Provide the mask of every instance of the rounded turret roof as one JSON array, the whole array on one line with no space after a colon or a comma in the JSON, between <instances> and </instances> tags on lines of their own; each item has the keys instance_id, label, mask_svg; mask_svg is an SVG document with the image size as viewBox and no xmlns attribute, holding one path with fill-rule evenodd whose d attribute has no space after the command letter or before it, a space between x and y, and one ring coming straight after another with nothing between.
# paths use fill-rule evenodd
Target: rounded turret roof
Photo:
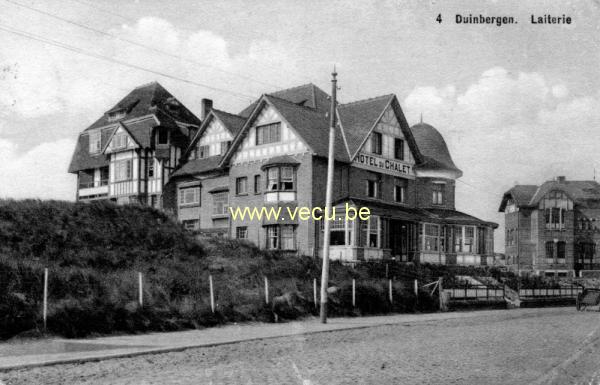
<instances>
[{"instance_id":1,"label":"rounded turret roof","mask_svg":"<svg viewBox=\"0 0 600 385\"><path fill-rule=\"evenodd\" d=\"M424 123L419 123L411 127L411 131L424 161L416 167L421 170L437 170L456 172L458 177L462 176L462 171L456 167L452 159L446 143L439 131L431 125Z\"/></svg>"}]
</instances>

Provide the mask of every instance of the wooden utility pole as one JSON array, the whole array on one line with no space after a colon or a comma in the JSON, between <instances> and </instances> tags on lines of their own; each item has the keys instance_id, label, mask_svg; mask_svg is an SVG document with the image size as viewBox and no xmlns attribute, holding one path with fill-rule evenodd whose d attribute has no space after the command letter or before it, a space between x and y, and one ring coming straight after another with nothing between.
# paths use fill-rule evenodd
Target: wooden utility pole
<instances>
[{"instance_id":1,"label":"wooden utility pole","mask_svg":"<svg viewBox=\"0 0 600 385\"><path fill-rule=\"evenodd\" d=\"M332 210L332 201L334 170L334 155L336 120L336 103L337 85L335 65L332 75L332 89L330 113L329 145L328 152L328 162L326 192L325 215L323 246L323 258L321 284L321 296L320 319L321 323L327 323L327 296L329 268L330 236L330 224L329 215Z\"/></svg>"}]
</instances>

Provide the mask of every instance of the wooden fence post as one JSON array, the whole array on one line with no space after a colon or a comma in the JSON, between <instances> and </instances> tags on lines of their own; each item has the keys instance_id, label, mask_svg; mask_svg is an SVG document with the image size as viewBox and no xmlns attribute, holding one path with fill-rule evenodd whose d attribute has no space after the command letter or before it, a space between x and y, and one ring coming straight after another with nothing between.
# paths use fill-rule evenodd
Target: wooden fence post
<instances>
[{"instance_id":1,"label":"wooden fence post","mask_svg":"<svg viewBox=\"0 0 600 385\"><path fill-rule=\"evenodd\" d=\"M212 275L209 275L209 280L210 298L211 310L213 314L215 311L214 290L213 284L213 280Z\"/></svg>"},{"instance_id":2,"label":"wooden fence post","mask_svg":"<svg viewBox=\"0 0 600 385\"><path fill-rule=\"evenodd\" d=\"M265 275L264 279L265 291L265 303L268 304L269 304L269 286L268 279Z\"/></svg>"},{"instance_id":3,"label":"wooden fence post","mask_svg":"<svg viewBox=\"0 0 600 385\"><path fill-rule=\"evenodd\" d=\"M143 306L143 277L142 272L138 272L138 298L139 306Z\"/></svg>"},{"instance_id":4,"label":"wooden fence post","mask_svg":"<svg viewBox=\"0 0 600 385\"><path fill-rule=\"evenodd\" d=\"M313 298L315 306L316 308L318 304L317 301L317 280L315 277L313 280Z\"/></svg>"},{"instance_id":5,"label":"wooden fence post","mask_svg":"<svg viewBox=\"0 0 600 385\"><path fill-rule=\"evenodd\" d=\"M352 282L352 306L354 307L356 306L356 302L355 285L355 279L353 279Z\"/></svg>"},{"instance_id":6,"label":"wooden fence post","mask_svg":"<svg viewBox=\"0 0 600 385\"><path fill-rule=\"evenodd\" d=\"M438 285L439 301L439 305L440 311L444 311L445 308L444 303L444 294L442 284L442 277L440 277L438 281Z\"/></svg>"},{"instance_id":7,"label":"wooden fence post","mask_svg":"<svg viewBox=\"0 0 600 385\"><path fill-rule=\"evenodd\" d=\"M47 316L48 294L48 268L44 268L44 272L43 291L43 320L44 332L46 332L47 328Z\"/></svg>"}]
</instances>

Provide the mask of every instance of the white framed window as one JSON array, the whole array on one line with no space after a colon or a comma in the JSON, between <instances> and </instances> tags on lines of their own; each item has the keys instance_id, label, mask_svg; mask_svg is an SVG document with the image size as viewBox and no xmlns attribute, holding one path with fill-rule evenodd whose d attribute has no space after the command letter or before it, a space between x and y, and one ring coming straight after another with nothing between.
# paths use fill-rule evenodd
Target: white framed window
<instances>
[{"instance_id":1,"label":"white framed window","mask_svg":"<svg viewBox=\"0 0 600 385\"><path fill-rule=\"evenodd\" d=\"M472 253L476 250L474 250L475 240L475 228L471 226L465 226L464 229L465 234L464 239L464 247L463 251L468 253Z\"/></svg>"},{"instance_id":2,"label":"white framed window","mask_svg":"<svg viewBox=\"0 0 600 385\"><path fill-rule=\"evenodd\" d=\"M121 134L115 134L112 139L111 144L111 148L115 149L119 149L127 147L127 135L123 133L119 133Z\"/></svg>"},{"instance_id":3,"label":"white framed window","mask_svg":"<svg viewBox=\"0 0 600 385\"><path fill-rule=\"evenodd\" d=\"M397 178L395 179L394 194L394 198L395 202L401 203L405 203L406 193L406 187L407 183L406 180L405 180Z\"/></svg>"},{"instance_id":4,"label":"white framed window","mask_svg":"<svg viewBox=\"0 0 600 385\"><path fill-rule=\"evenodd\" d=\"M228 215L228 208L229 194L226 190L222 192L213 193L213 215Z\"/></svg>"},{"instance_id":5,"label":"white framed window","mask_svg":"<svg viewBox=\"0 0 600 385\"><path fill-rule=\"evenodd\" d=\"M248 237L248 228L245 226L238 226L240 227L236 227L236 238L239 239L247 239Z\"/></svg>"},{"instance_id":6,"label":"white framed window","mask_svg":"<svg viewBox=\"0 0 600 385\"><path fill-rule=\"evenodd\" d=\"M179 189L179 206L199 205L200 201L200 187L195 186L193 187L185 187Z\"/></svg>"},{"instance_id":7,"label":"white framed window","mask_svg":"<svg viewBox=\"0 0 600 385\"><path fill-rule=\"evenodd\" d=\"M261 193L262 189L261 182L261 175L258 174L254 176L254 193L257 194Z\"/></svg>"},{"instance_id":8,"label":"white framed window","mask_svg":"<svg viewBox=\"0 0 600 385\"><path fill-rule=\"evenodd\" d=\"M457 252L462 252L463 250L463 227L461 226L456 226L452 229L454 229L454 251Z\"/></svg>"},{"instance_id":9,"label":"white framed window","mask_svg":"<svg viewBox=\"0 0 600 385\"><path fill-rule=\"evenodd\" d=\"M423 235L423 249L426 251L440 251L440 230L439 225L433 224L428 224L424 224Z\"/></svg>"},{"instance_id":10,"label":"white framed window","mask_svg":"<svg viewBox=\"0 0 600 385\"><path fill-rule=\"evenodd\" d=\"M444 185L440 183L434 183L432 186L432 203L438 205L442 205L444 202Z\"/></svg>"},{"instance_id":11,"label":"white framed window","mask_svg":"<svg viewBox=\"0 0 600 385\"><path fill-rule=\"evenodd\" d=\"M124 160L114 163L115 167L115 180L118 181L122 181L131 180L132 178L132 161L130 160Z\"/></svg>"},{"instance_id":12,"label":"white framed window","mask_svg":"<svg viewBox=\"0 0 600 385\"><path fill-rule=\"evenodd\" d=\"M295 191L295 168L288 166L283 166L281 167L271 167L267 169L267 191Z\"/></svg>"},{"instance_id":13,"label":"white framed window","mask_svg":"<svg viewBox=\"0 0 600 385\"><path fill-rule=\"evenodd\" d=\"M206 145L202 145L204 146L198 146L196 150L196 158L198 159L202 159L208 157L209 157L209 150L210 146Z\"/></svg>"},{"instance_id":14,"label":"white framed window","mask_svg":"<svg viewBox=\"0 0 600 385\"><path fill-rule=\"evenodd\" d=\"M98 132L93 132L89 134L89 153L91 154L95 154L100 152L101 150L101 132L97 131Z\"/></svg>"},{"instance_id":15,"label":"white framed window","mask_svg":"<svg viewBox=\"0 0 600 385\"><path fill-rule=\"evenodd\" d=\"M261 145L270 143L279 142L281 138L281 124L279 122L256 127L256 145Z\"/></svg>"},{"instance_id":16,"label":"white framed window","mask_svg":"<svg viewBox=\"0 0 600 385\"><path fill-rule=\"evenodd\" d=\"M269 225L271 226L266 226L267 230L267 240L266 238L267 245L267 249L296 250L295 230L295 226L291 225Z\"/></svg>"},{"instance_id":17,"label":"white framed window","mask_svg":"<svg viewBox=\"0 0 600 385\"><path fill-rule=\"evenodd\" d=\"M373 179L368 179L366 182L366 193L367 197L381 199L382 183L378 178L377 180Z\"/></svg>"}]
</instances>

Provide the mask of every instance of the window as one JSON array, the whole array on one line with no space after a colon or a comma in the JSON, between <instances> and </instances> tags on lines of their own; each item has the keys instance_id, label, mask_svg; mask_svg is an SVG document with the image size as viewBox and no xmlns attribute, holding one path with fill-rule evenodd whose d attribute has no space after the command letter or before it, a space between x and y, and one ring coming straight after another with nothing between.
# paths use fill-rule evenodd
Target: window
<instances>
[{"instance_id":1,"label":"window","mask_svg":"<svg viewBox=\"0 0 600 385\"><path fill-rule=\"evenodd\" d=\"M254 178L254 193L256 194L260 193L262 189L261 184L261 175L255 175Z\"/></svg>"},{"instance_id":2,"label":"window","mask_svg":"<svg viewBox=\"0 0 600 385\"><path fill-rule=\"evenodd\" d=\"M395 158L400 160L404 160L404 140L395 137L394 142L394 156Z\"/></svg>"},{"instance_id":3,"label":"window","mask_svg":"<svg viewBox=\"0 0 600 385\"><path fill-rule=\"evenodd\" d=\"M465 233L464 244L464 252L470 253L474 252L474 248L475 234L474 227L472 227L468 226L464 228Z\"/></svg>"},{"instance_id":4,"label":"window","mask_svg":"<svg viewBox=\"0 0 600 385\"><path fill-rule=\"evenodd\" d=\"M550 259L554 258L554 244L552 241L549 241L545 243L546 257L548 259Z\"/></svg>"},{"instance_id":5,"label":"window","mask_svg":"<svg viewBox=\"0 0 600 385\"><path fill-rule=\"evenodd\" d=\"M148 178L152 178L156 175L154 173L154 169L155 163L154 158L149 158L148 161L148 166L147 170Z\"/></svg>"},{"instance_id":6,"label":"window","mask_svg":"<svg viewBox=\"0 0 600 385\"><path fill-rule=\"evenodd\" d=\"M236 179L236 195L247 194L247 177L239 177L237 178Z\"/></svg>"},{"instance_id":7,"label":"window","mask_svg":"<svg viewBox=\"0 0 600 385\"><path fill-rule=\"evenodd\" d=\"M132 166L131 160L124 160L115 163L115 180L118 181L122 181L131 180L132 178L132 169L131 164Z\"/></svg>"},{"instance_id":8,"label":"window","mask_svg":"<svg viewBox=\"0 0 600 385\"><path fill-rule=\"evenodd\" d=\"M454 227L454 252L462 252L463 250L463 234L462 227L458 226Z\"/></svg>"},{"instance_id":9,"label":"window","mask_svg":"<svg viewBox=\"0 0 600 385\"><path fill-rule=\"evenodd\" d=\"M93 132L89 134L89 153L92 154L99 153L101 150L101 132Z\"/></svg>"},{"instance_id":10,"label":"window","mask_svg":"<svg viewBox=\"0 0 600 385\"><path fill-rule=\"evenodd\" d=\"M346 241L345 240L345 220L344 216L338 216L337 214L334 220L330 221L330 245L345 245ZM325 222L325 221L321 221L321 227L323 231Z\"/></svg>"},{"instance_id":11,"label":"window","mask_svg":"<svg viewBox=\"0 0 600 385\"><path fill-rule=\"evenodd\" d=\"M367 180L367 196L371 198L380 198L381 194L381 182L378 180Z\"/></svg>"},{"instance_id":12,"label":"window","mask_svg":"<svg viewBox=\"0 0 600 385\"><path fill-rule=\"evenodd\" d=\"M295 230L294 226L290 225L283 225L281 228L281 249L284 250L294 250L296 249L295 244Z\"/></svg>"},{"instance_id":13,"label":"window","mask_svg":"<svg viewBox=\"0 0 600 385\"><path fill-rule=\"evenodd\" d=\"M405 180L396 178L395 180L394 193L394 200L397 202L402 203L405 201L406 189L406 182Z\"/></svg>"},{"instance_id":14,"label":"window","mask_svg":"<svg viewBox=\"0 0 600 385\"><path fill-rule=\"evenodd\" d=\"M377 132L373 132L371 135L371 151L372 153L381 155L382 153L382 134Z\"/></svg>"},{"instance_id":15,"label":"window","mask_svg":"<svg viewBox=\"0 0 600 385\"><path fill-rule=\"evenodd\" d=\"M230 147L231 141L225 141L220 143L220 154L225 154L229 147Z\"/></svg>"},{"instance_id":16,"label":"window","mask_svg":"<svg viewBox=\"0 0 600 385\"><path fill-rule=\"evenodd\" d=\"M434 183L432 187L432 203L440 205L443 204L444 186L443 184L438 183Z\"/></svg>"},{"instance_id":17,"label":"window","mask_svg":"<svg viewBox=\"0 0 600 385\"><path fill-rule=\"evenodd\" d=\"M222 192L213 193L213 215L228 215L228 197L229 195L227 191Z\"/></svg>"},{"instance_id":18,"label":"window","mask_svg":"<svg viewBox=\"0 0 600 385\"><path fill-rule=\"evenodd\" d=\"M236 238L239 239L247 239L248 237L248 229L246 226L242 226L240 227L236 227Z\"/></svg>"},{"instance_id":19,"label":"window","mask_svg":"<svg viewBox=\"0 0 600 385\"><path fill-rule=\"evenodd\" d=\"M198 146L196 156L197 154L197 159L200 159L205 158L209 156L209 146L207 145L203 145L205 146Z\"/></svg>"},{"instance_id":20,"label":"window","mask_svg":"<svg viewBox=\"0 0 600 385\"><path fill-rule=\"evenodd\" d=\"M200 187L194 186L196 187L187 187L179 189L179 206L194 205L198 205L200 202Z\"/></svg>"},{"instance_id":21,"label":"window","mask_svg":"<svg viewBox=\"0 0 600 385\"><path fill-rule=\"evenodd\" d=\"M378 238L379 230L379 217L371 216L369 219L369 227L368 242L368 246L374 248L379 247L379 236Z\"/></svg>"},{"instance_id":22,"label":"window","mask_svg":"<svg viewBox=\"0 0 600 385\"><path fill-rule=\"evenodd\" d=\"M566 243L563 241L559 241L557 244L557 257L560 261L562 258L562 262L561 260L560 263L564 263L564 261L566 253Z\"/></svg>"},{"instance_id":23,"label":"window","mask_svg":"<svg viewBox=\"0 0 600 385\"><path fill-rule=\"evenodd\" d=\"M281 127L280 123L275 123L256 127L256 145L261 145L280 141L281 133Z\"/></svg>"},{"instance_id":24,"label":"window","mask_svg":"<svg viewBox=\"0 0 600 385\"><path fill-rule=\"evenodd\" d=\"M122 118L125 117L126 113L127 112L123 109L115 111L114 111L108 114L108 120L109 122L113 122Z\"/></svg>"},{"instance_id":25,"label":"window","mask_svg":"<svg viewBox=\"0 0 600 385\"><path fill-rule=\"evenodd\" d=\"M118 149L127 147L127 135L123 133L121 133L113 136L111 147L114 149Z\"/></svg>"},{"instance_id":26,"label":"window","mask_svg":"<svg viewBox=\"0 0 600 385\"><path fill-rule=\"evenodd\" d=\"M294 167L284 166L282 167L271 167L267 169L267 191L295 191L295 172Z\"/></svg>"},{"instance_id":27,"label":"window","mask_svg":"<svg viewBox=\"0 0 600 385\"><path fill-rule=\"evenodd\" d=\"M104 167L100 168L100 186L108 185L109 179L109 167Z\"/></svg>"},{"instance_id":28,"label":"window","mask_svg":"<svg viewBox=\"0 0 600 385\"><path fill-rule=\"evenodd\" d=\"M563 229L565 221L564 222L565 210L557 207L552 207L544 209L544 216L545 220L546 228L551 229Z\"/></svg>"},{"instance_id":29,"label":"window","mask_svg":"<svg viewBox=\"0 0 600 385\"><path fill-rule=\"evenodd\" d=\"M189 231L193 231L198 229L199 221L198 219L194 219L192 220L183 220L182 223L185 229Z\"/></svg>"},{"instance_id":30,"label":"window","mask_svg":"<svg viewBox=\"0 0 600 385\"><path fill-rule=\"evenodd\" d=\"M277 225L270 225L272 226L267 226L267 249L279 249L279 226Z\"/></svg>"},{"instance_id":31,"label":"window","mask_svg":"<svg viewBox=\"0 0 600 385\"><path fill-rule=\"evenodd\" d=\"M440 231L438 225L430 224L424 224L424 251L439 251L439 243Z\"/></svg>"},{"instance_id":32,"label":"window","mask_svg":"<svg viewBox=\"0 0 600 385\"><path fill-rule=\"evenodd\" d=\"M168 137L169 137L167 128L161 127L158 130L157 140L157 144L160 145L164 145L168 144Z\"/></svg>"}]
</instances>

